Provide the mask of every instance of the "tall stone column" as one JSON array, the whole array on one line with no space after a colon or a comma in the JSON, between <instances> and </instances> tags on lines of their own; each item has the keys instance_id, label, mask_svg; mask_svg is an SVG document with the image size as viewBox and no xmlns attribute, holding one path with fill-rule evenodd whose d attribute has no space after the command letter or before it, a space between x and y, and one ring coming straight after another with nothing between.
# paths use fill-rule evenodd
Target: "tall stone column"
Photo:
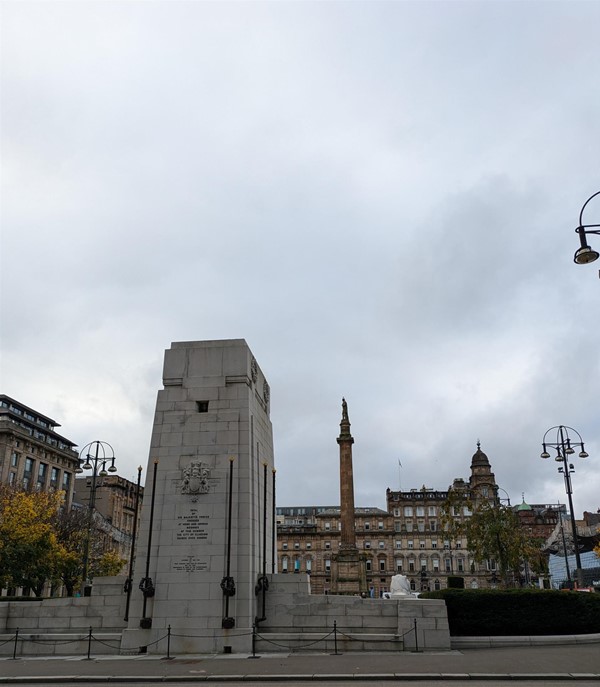
<instances>
[{"instance_id":1,"label":"tall stone column","mask_svg":"<svg viewBox=\"0 0 600 687\"><path fill-rule=\"evenodd\" d=\"M354 595L367 592L366 568L366 556L358 551L356 544L352 454L352 446L354 440L350 432L350 425L346 400L342 398L342 419L340 425L340 434L337 440L340 450L340 511L341 535L339 552L332 557L332 593L337 594L349 594Z\"/></svg>"},{"instance_id":2,"label":"tall stone column","mask_svg":"<svg viewBox=\"0 0 600 687\"><path fill-rule=\"evenodd\" d=\"M340 425L340 434L337 439L340 449L340 504L341 526L341 550L356 549L355 526L354 498L352 454L352 446L354 440L350 432L350 425L346 400L342 398L342 419Z\"/></svg>"}]
</instances>

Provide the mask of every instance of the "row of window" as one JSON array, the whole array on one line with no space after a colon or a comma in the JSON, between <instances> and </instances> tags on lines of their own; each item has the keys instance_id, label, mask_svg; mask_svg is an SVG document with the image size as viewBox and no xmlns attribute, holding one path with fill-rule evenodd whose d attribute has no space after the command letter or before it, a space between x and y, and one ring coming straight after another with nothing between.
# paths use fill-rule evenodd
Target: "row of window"
<instances>
[{"instance_id":1,"label":"row of window","mask_svg":"<svg viewBox=\"0 0 600 687\"><path fill-rule=\"evenodd\" d=\"M429 572L438 573L442 571L442 561L437 557L433 557L430 561L425 557L421 557L418 561L414 558L410 558L406 561L400 557L394 560L395 571L399 573L408 572ZM443 560L443 571L447 573L457 572L461 573L467 572L467 568L472 572L476 571L473 562L469 562L464 558L453 559L446 556ZM366 560L366 571L372 573L375 569L382 573L386 571L387 562L385 558L381 558L375 561ZM280 568L282 572L288 572L290 563L288 556L281 556L280 561ZM294 572L301 572L302 561L301 557L296 557L292 560ZM486 571L497 571L496 560L486 560ZM305 571L311 573L313 566L313 559L309 557L305 559ZM331 559L324 559L324 571L327 573L331 571Z\"/></svg>"},{"instance_id":2,"label":"row of window","mask_svg":"<svg viewBox=\"0 0 600 687\"><path fill-rule=\"evenodd\" d=\"M431 539L428 547L425 539L418 542L418 548L423 549L429 548L434 549L438 549L438 540ZM369 541L363 541L363 547L368 550L374 548L373 542ZM416 548L414 540L407 540L405 544L406 548L411 549ZM400 549L404 548L401 540L396 540L394 543L394 549ZM452 547L450 540L443 540L443 549L451 549ZM386 541L378 541L377 546L378 549L386 549ZM324 541L323 544L325 550L332 549L331 541ZM462 549L462 542L459 540L454 542L454 549ZM301 542L294 542L293 547L294 550L301 550ZM282 542L281 548L285 551L289 549L289 542ZM304 544L307 551L312 549L312 542L309 541ZM342 542L338 542L339 547Z\"/></svg>"}]
</instances>

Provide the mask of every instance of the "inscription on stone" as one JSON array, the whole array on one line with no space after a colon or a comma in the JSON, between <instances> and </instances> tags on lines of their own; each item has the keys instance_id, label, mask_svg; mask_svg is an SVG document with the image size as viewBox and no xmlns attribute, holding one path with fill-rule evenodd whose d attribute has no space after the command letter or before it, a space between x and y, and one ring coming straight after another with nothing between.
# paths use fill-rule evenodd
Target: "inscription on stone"
<instances>
[{"instance_id":1,"label":"inscription on stone","mask_svg":"<svg viewBox=\"0 0 600 687\"><path fill-rule=\"evenodd\" d=\"M172 564L173 570L180 572L199 572L208 570L208 563L194 555L190 555L174 560Z\"/></svg>"},{"instance_id":2,"label":"inscription on stone","mask_svg":"<svg viewBox=\"0 0 600 687\"><path fill-rule=\"evenodd\" d=\"M192 508L188 514L181 514L177 516L177 532L176 536L177 540L196 540L204 541L208 540L209 533L208 529L209 521L209 516L201 512L197 509Z\"/></svg>"}]
</instances>

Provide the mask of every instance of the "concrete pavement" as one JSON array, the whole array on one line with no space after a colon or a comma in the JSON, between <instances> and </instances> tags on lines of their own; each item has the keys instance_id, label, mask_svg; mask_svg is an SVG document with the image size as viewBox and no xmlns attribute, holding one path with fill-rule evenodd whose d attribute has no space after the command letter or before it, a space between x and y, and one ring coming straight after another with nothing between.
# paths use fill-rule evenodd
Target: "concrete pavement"
<instances>
[{"instance_id":1,"label":"concrete pavement","mask_svg":"<svg viewBox=\"0 0 600 687\"><path fill-rule=\"evenodd\" d=\"M0 659L0 684L35 682L39 684L78 682L120 681L144 683L183 681L188 682L203 681L234 682L365 681L408 680L412 681L527 680L550 682L570 680L600 682L600 643L589 644L463 649L446 652L400 653L396 654L350 653L337 655L323 654L264 654L254 659L246 655L212 655L175 657L169 660L159 656L107 656L87 659L80 656L40 658Z\"/></svg>"}]
</instances>

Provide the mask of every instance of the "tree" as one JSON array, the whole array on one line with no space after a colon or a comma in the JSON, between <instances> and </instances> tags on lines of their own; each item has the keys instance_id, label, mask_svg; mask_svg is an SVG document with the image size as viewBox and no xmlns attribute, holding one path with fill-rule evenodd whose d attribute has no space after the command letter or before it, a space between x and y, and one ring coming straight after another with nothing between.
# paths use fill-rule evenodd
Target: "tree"
<instances>
[{"instance_id":1,"label":"tree","mask_svg":"<svg viewBox=\"0 0 600 687\"><path fill-rule=\"evenodd\" d=\"M496 561L501 578L505 586L509 586L511 572L518 571L522 563L527 563L534 572L541 572L545 566L541 550L542 540L531 536L521 527L517 516L512 509L503 505L495 499L473 502L467 492L451 491L442 512L442 525L450 538L466 537L468 549L476 562L481 563L488 560Z\"/></svg>"},{"instance_id":2,"label":"tree","mask_svg":"<svg viewBox=\"0 0 600 687\"><path fill-rule=\"evenodd\" d=\"M58 562L62 553L62 548L58 541L54 526L63 501L62 493L34 492L19 491L3 486L0 490L0 583L4 586L14 586L31 588L37 596L41 595L45 582L57 580Z\"/></svg>"},{"instance_id":3,"label":"tree","mask_svg":"<svg viewBox=\"0 0 600 687\"><path fill-rule=\"evenodd\" d=\"M122 558L116 550L109 550L104 552L101 556L94 561L92 567L92 576L114 576L120 573L127 559Z\"/></svg>"}]
</instances>

